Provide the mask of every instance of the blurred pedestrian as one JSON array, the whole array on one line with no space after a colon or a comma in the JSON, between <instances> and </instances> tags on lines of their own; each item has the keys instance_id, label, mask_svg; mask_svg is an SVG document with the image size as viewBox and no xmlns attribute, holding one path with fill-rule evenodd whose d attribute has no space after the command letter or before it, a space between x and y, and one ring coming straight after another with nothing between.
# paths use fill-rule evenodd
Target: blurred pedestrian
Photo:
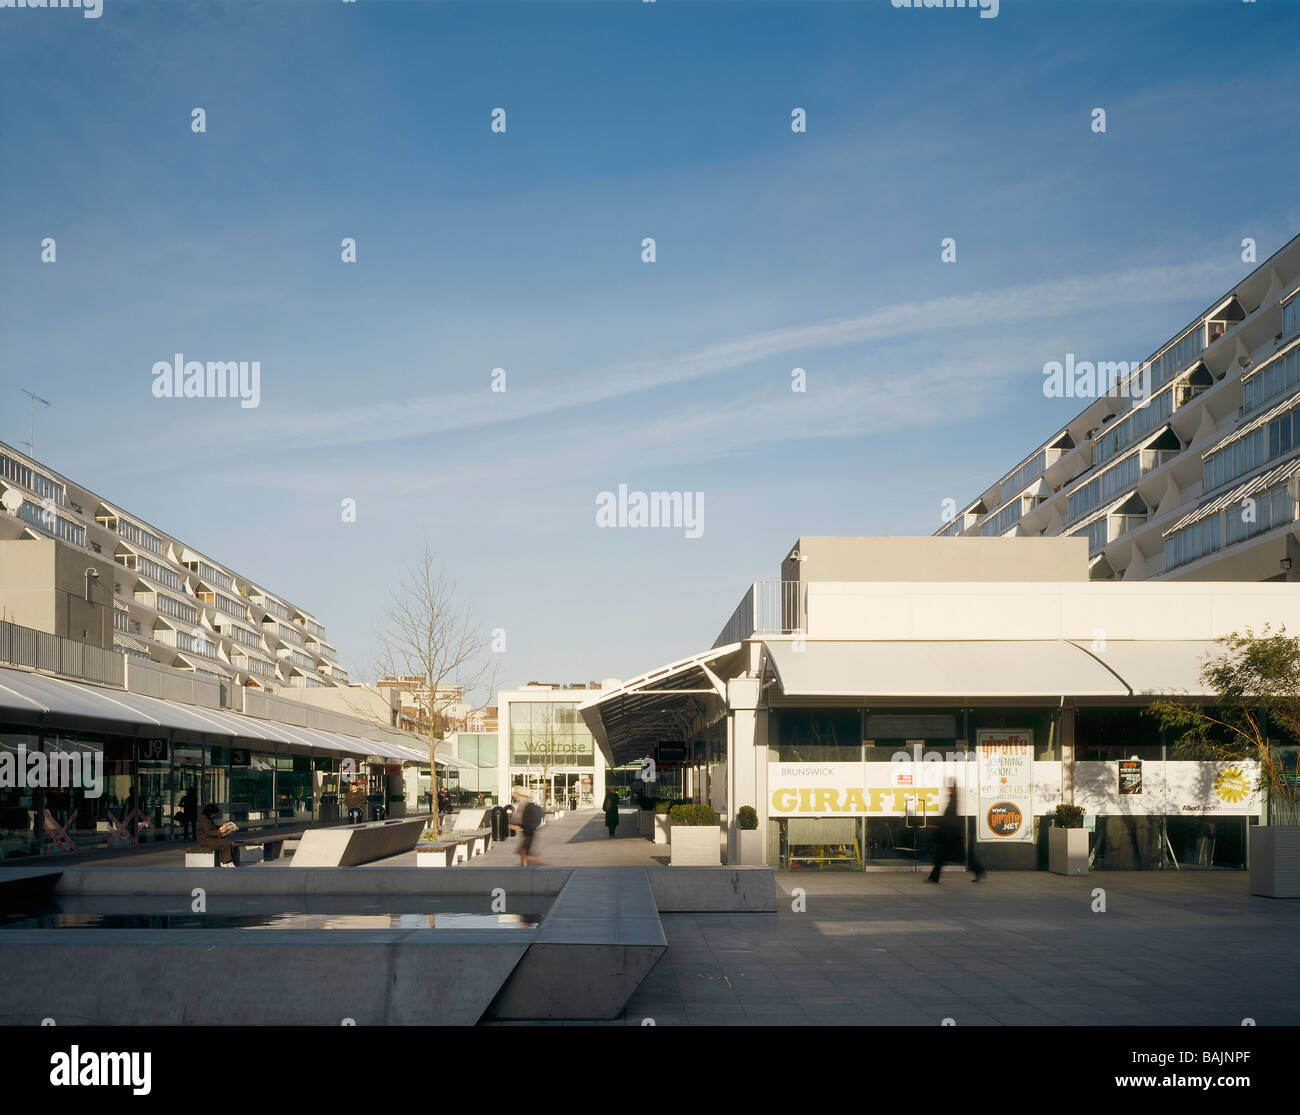
<instances>
[{"instance_id":1,"label":"blurred pedestrian","mask_svg":"<svg viewBox=\"0 0 1300 1115\"><path fill-rule=\"evenodd\" d=\"M927 878L928 882L939 884L943 862L961 862L967 859L965 835L965 820L958 813L957 790L955 780L948 779L948 800L935 832L933 842L933 869ZM974 873L974 882L979 882L986 872L972 847L969 853L969 867Z\"/></svg>"},{"instance_id":2,"label":"blurred pedestrian","mask_svg":"<svg viewBox=\"0 0 1300 1115\"><path fill-rule=\"evenodd\" d=\"M520 789L514 794L515 806L511 819L510 827L521 834L519 849L521 866L527 867L531 864L546 866L551 865L535 854L536 832L542 822L542 812L541 807L531 801L531 796L527 790Z\"/></svg>"}]
</instances>

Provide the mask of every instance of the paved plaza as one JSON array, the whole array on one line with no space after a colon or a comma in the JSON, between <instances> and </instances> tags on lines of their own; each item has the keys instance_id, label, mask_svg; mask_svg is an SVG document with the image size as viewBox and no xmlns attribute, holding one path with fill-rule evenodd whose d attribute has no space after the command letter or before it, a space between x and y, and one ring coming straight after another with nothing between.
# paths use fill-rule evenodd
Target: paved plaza
<instances>
[{"instance_id":1,"label":"paved plaza","mask_svg":"<svg viewBox=\"0 0 1300 1115\"><path fill-rule=\"evenodd\" d=\"M1230 1025L1252 1017L1258 1025L1300 1025L1300 1004L1289 958L1300 933L1300 903L1251 897L1245 871L1098 872L1085 877L1063 877L1044 872L994 872L978 885L963 871L947 869L939 886L926 884L924 871L777 872L778 912L766 914L662 914L669 950L629 1002L623 1024L690 1025L938 1025L947 1017L962 1025ZM667 849L640 838L609 839L600 816L580 813L543 828L542 855L556 865L665 863ZM511 856L514 842L494 849L492 858ZM1097 888L1104 890L1105 910L1093 912ZM794 912L796 887L803 891L804 912Z\"/></svg>"},{"instance_id":2,"label":"paved plaza","mask_svg":"<svg viewBox=\"0 0 1300 1115\"><path fill-rule=\"evenodd\" d=\"M1251 897L1245 871L1098 872L1085 877L1062 877L1043 872L993 872L977 886L960 870L947 869L939 887L924 883L924 872L905 869L868 872L777 872L777 913L660 915L669 950L632 997L621 1024L692 1025L835 1025L934 1026L951 1017L958 1025L1239 1025L1248 1017L1261 1026L1300 1024L1300 1011L1291 959L1300 929L1300 902ZM554 866L664 866L669 848L632 835L609 839L600 813L587 809L548 824L539 832L539 853ZM182 845L137 848L95 861L114 866L179 866ZM515 839L474 860L477 866L517 865ZM391 867L415 863L410 853L366 866ZM243 870L267 870L292 863L287 859ZM1105 910L1094 910L1096 889L1104 890Z\"/></svg>"}]
</instances>

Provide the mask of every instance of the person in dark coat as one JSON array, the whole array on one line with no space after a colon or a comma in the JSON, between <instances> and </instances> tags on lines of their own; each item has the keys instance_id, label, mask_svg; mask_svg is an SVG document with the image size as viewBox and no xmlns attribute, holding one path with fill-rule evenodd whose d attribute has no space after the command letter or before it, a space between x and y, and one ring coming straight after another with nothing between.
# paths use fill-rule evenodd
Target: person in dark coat
<instances>
[{"instance_id":1,"label":"person in dark coat","mask_svg":"<svg viewBox=\"0 0 1300 1115\"><path fill-rule=\"evenodd\" d=\"M619 822L618 810L619 798L616 792L612 788L607 790L603 805L606 827L608 828L610 837L613 838Z\"/></svg>"},{"instance_id":2,"label":"person in dark coat","mask_svg":"<svg viewBox=\"0 0 1300 1115\"><path fill-rule=\"evenodd\" d=\"M948 784L948 800L934 836L933 845L934 865L926 881L936 884L940 882L941 869L944 862L961 862L967 858L965 848L965 821L958 812L956 781L950 780ZM985 873L982 863L978 859L972 847L969 854L969 865L975 876L973 882L979 882Z\"/></svg>"},{"instance_id":3,"label":"person in dark coat","mask_svg":"<svg viewBox=\"0 0 1300 1115\"><path fill-rule=\"evenodd\" d=\"M180 803L180 809L175 818L182 823L182 839L197 839L196 833L197 813L197 796L194 788L190 787L182 797Z\"/></svg>"}]
</instances>

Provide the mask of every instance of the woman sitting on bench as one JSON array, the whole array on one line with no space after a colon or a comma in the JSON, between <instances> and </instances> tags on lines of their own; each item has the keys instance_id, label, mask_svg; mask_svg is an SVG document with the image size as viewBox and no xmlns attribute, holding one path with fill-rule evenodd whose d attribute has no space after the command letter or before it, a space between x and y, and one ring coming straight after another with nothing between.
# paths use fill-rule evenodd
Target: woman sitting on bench
<instances>
[{"instance_id":1,"label":"woman sitting on bench","mask_svg":"<svg viewBox=\"0 0 1300 1115\"><path fill-rule=\"evenodd\" d=\"M204 807L197 825L197 837L200 848L218 851L219 866L224 867L239 866L233 843L225 837L226 828L217 824L216 819L219 815L219 808L214 804L210 803Z\"/></svg>"}]
</instances>

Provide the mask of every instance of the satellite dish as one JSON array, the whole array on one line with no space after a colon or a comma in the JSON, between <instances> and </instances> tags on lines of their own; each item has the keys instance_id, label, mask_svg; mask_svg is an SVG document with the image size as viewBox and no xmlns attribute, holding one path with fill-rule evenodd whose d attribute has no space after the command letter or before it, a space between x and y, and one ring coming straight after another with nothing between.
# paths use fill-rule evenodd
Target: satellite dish
<instances>
[{"instance_id":1,"label":"satellite dish","mask_svg":"<svg viewBox=\"0 0 1300 1115\"><path fill-rule=\"evenodd\" d=\"M0 502L9 513L16 516L20 512L24 499L22 494L17 488L7 488L0 497Z\"/></svg>"}]
</instances>

